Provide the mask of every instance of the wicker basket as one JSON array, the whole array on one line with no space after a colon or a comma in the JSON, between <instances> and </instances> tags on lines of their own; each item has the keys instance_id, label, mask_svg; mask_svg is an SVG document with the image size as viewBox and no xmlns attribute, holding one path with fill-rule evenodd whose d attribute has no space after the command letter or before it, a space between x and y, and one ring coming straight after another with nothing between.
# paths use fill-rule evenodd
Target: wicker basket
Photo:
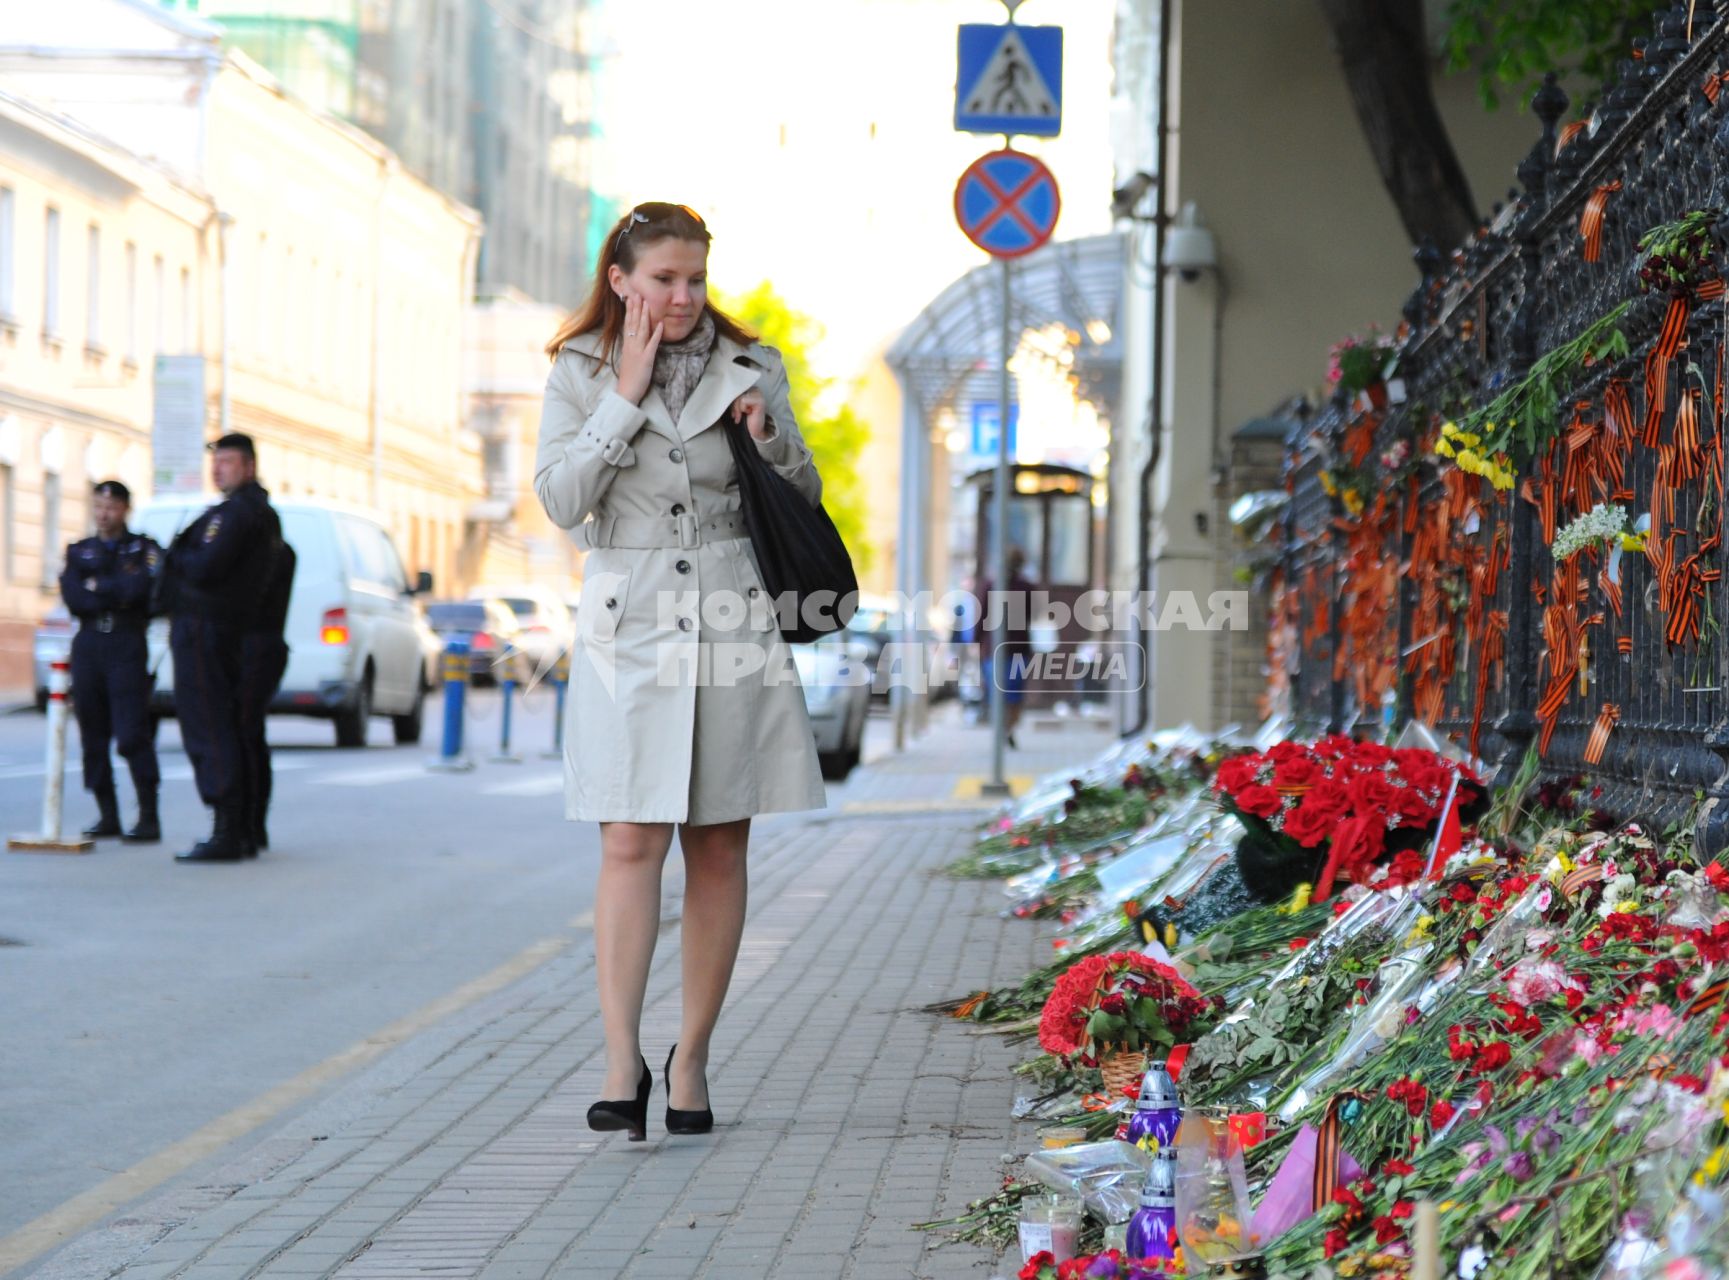
<instances>
[{"instance_id":1,"label":"wicker basket","mask_svg":"<svg viewBox=\"0 0 1729 1280\"><path fill-rule=\"evenodd\" d=\"M1100 1060L1100 1069L1106 1091L1114 1098L1122 1095L1130 1089L1137 1088L1146 1069L1146 1057L1143 1052L1122 1050Z\"/></svg>"}]
</instances>

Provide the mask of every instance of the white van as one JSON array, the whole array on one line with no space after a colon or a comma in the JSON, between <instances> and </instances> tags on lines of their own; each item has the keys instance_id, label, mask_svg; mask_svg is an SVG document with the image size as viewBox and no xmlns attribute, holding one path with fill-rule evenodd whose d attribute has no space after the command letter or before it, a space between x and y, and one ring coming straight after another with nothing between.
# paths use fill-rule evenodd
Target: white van
<instances>
[{"instance_id":1,"label":"white van","mask_svg":"<svg viewBox=\"0 0 1729 1280\"><path fill-rule=\"evenodd\" d=\"M365 746L367 723L372 716L390 716L396 743L415 743L420 739L425 695L429 688L423 633L413 596L432 591L431 575L423 571L410 587L391 537L377 517L360 509L287 500L273 504L281 519L284 540L295 550L297 561L286 625L289 661L270 712L332 719L338 747ZM167 548L176 534L209 505L201 498L169 497L150 502L133 517L132 526ZM173 714L173 663L167 652L168 620L159 618L150 625L150 658L156 678L154 709L162 714Z\"/></svg>"}]
</instances>

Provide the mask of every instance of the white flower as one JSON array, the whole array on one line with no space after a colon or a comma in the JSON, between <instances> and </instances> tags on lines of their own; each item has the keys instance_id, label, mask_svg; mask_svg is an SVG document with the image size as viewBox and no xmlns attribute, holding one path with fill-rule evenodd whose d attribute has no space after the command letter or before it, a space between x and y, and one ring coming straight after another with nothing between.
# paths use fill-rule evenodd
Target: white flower
<instances>
[{"instance_id":1,"label":"white flower","mask_svg":"<svg viewBox=\"0 0 1729 1280\"><path fill-rule=\"evenodd\" d=\"M1636 900L1637 882L1632 875L1622 874L1615 877L1608 882L1604 889L1597 913L1602 918L1606 919L1615 912L1623 902Z\"/></svg>"},{"instance_id":2,"label":"white flower","mask_svg":"<svg viewBox=\"0 0 1729 1280\"><path fill-rule=\"evenodd\" d=\"M1606 505L1599 503L1588 513L1575 519L1559 531L1551 548L1553 558L1558 562L1564 561L1581 549L1594 543L1610 541L1619 537L1626 528L1627 514L1625 508L1617 504Z\"/></svg>"}]
</instances>

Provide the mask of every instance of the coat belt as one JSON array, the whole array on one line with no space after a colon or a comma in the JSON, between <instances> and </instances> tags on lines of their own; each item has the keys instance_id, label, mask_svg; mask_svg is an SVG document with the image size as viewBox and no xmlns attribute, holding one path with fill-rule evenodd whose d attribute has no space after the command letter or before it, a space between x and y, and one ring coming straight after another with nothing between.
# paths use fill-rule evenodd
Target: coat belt
<instances>
[{"instance_id":1,"label":"coat belt","mask_svg":"<svg viewBox=\"0 0 1729 1280\"><path fill-rule=\"evenodd\" d=\"M648 549L674 548L691 549L708 542L749 537L741 511L733 510L698 517L691 513L665 517L593 516L571 531L572 539L583 549L615 548Z\"/></svg>"}]
</instances>

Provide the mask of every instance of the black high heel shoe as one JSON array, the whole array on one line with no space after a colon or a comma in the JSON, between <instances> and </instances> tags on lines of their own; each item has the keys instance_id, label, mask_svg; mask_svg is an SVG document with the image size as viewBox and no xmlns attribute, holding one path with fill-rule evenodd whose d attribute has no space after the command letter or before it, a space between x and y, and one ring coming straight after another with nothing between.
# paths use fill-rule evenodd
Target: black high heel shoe
<instances>
[{"instance_id":1,"label":"black high heel shoe","mask_svg":"<svg viewBox=\"0 0 1729 1280\"><path fill-rule=\"evenodd\" d=\"M645 1058L642 1060L642 1075L635 1098L631 1100L604 1100L593 1103L587 1111L588 1126L595 1131L628 1131L628 1140L635 1142L645 1141L646 1135L646 1120L648 1099L652 1090L653 1078Z\"/></svg>"},{"instance_id":2,"label":"black high heel shoe","mask_svg":"<svg viewBox=\"0 0 1729 1280\"><path fill-rule=\"evenodd\" d=\"M709 1133L714 1123L712 1110L706 1106L699 1110L682 1110L670 1106L671 1087L670 1070L676 1047L675 1043L669 1053L666 1066L667 1089L669 1101L666 1111L666 1126L668 1133L689 1135ZM705 1072L705 1096L707 1091Z\"/></svg>"}]
</instances>

